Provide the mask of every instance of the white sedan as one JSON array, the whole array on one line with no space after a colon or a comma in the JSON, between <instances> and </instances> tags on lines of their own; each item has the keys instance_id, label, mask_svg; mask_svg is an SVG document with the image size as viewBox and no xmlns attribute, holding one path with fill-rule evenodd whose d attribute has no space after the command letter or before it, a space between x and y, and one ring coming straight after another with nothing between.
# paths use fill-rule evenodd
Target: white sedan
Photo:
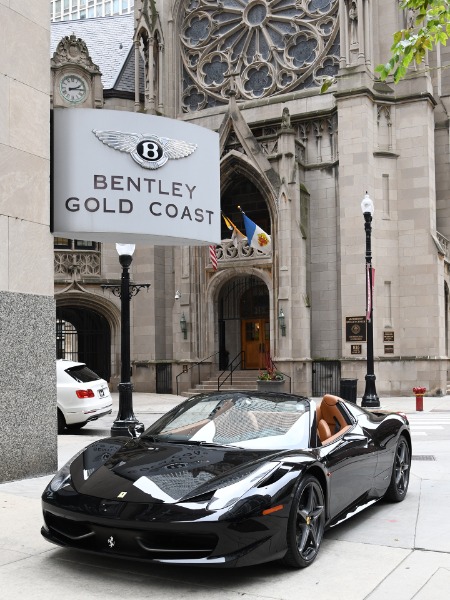
<instances>
[{"instance_id":1,"label":"white sedan","mask_svg":"<svg viewBox=\"0 0 450 600\"><path fill-rule=\"evenodd\" d=\"M83 363L60 359L56 361L57 381L57 411L58 433L62 433L65 427L75 429L83 427L88 422L97 419L112 412L112 399L107 382L92 371Z\"/></svg>"}]
</instances>

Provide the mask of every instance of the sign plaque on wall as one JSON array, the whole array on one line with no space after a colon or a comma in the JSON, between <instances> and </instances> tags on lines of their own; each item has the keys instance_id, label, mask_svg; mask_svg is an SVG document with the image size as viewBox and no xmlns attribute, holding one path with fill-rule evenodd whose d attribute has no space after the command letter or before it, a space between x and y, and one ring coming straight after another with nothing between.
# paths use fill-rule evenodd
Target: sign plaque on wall
<instances>
[{"instance_id":1,"label":"sign plaque on wall","mask_svg":"<svg viewBox=\"0 0 450 600\"><path fill-rule=\"evenodd\" d=\"M365 316L357 316L355 317L346 317L346 342L366 342L366 320Z\"/></svg>"},{"instance_id":2,"label":"sign plaque on wall","mask_svg":"<svg viewBox=\"0 0 450 600\"><path fill-rule=\"evenodd\" d=\"M384 345L384 353L387 354L394 354L394 345Z\"/></svg>"},{"instance_id":3,"label":"sign plaque on wall","mask_svg":"<svg viewBox=\"0 0 450 600\"><path fill-rule=\"evenodd\" d=\"M159 245L200 245L220 242L220 165L219 135L207 128L169 118L124 111L87 109L80 110L54 109L53 125L52 230L54 236L104 242L145 243Z\"/></svg>"},{"instance_id":4,"label":"sign plaque on wall","mask_svg":"<svg viewBox=\"0 0 450 600\"><path fill-rule=\"evenodd\" d=\"M383 334L383 341L386 342L394 342L394 331L384 331Z\"/></svg>"},{"instance_id":5,"label":"sign plaque on wall","mask_svg":"<svg viewBox=\"0 0 450 600\"><path fill-rule=\"evenodd\" d=\"M358 355L362 354L362 348L361 344L352 344L351 347L351 354L354 355Z\"/></svg>"}]
</instances>

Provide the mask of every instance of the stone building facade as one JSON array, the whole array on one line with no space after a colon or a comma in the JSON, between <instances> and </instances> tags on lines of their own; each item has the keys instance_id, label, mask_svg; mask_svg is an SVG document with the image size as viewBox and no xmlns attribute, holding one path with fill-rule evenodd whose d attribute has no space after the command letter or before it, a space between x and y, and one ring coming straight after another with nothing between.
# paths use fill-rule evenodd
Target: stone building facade
<instances>
[{"instance_id":1,"label":"stone building facade","mask_svg":"<svg viewBox=\"0 0 450 600\"><path fill-rule=\"evenodd\" d=\"M1 40L0 61L0 336L0 380L2 415L0 430L0 451L3 458L0 468L0 481L33 476L54 471L57 465L55 406L56 402L55 346L55 311L53 281L53 238L50 232L49 176L50 172L49 84L48 61L50 30L47 0L38 0L30 4L12 0L0 3Z\"/></svg>"},{"instance_id":2,"label":"stone building facade","mask_svg":"<svg viewBox=\"0 0 450 600\"><path fill-rule=\"evenodd\" d=\"M70 22L77 29L72 44L86 44L77 63L57 45L68 33L61 22L52 26L53 105L74 107L59 94L63 73L76 71L88 84L88 94L75 108L102 106L178 118L219 132L221 148L221 209L240 229L244 229L239 207L272 237L272 253L264 254L242 242L235 245L225 224L216 251L219 269L213 270L207 248L138 247L132 267L135 282L151 283L150 291L133 298L133 382L138 391L180 391L226 367L231 360L250 372L263 366L267 352L288 377L294 392L317 395L338 391L340 378L358 379L358 396L362 396L366 366L364 323L355 335L350 324L363 321L366 307L365 235L360 203L367 190L375 204L372 239L373 264L376 270L374 300L374 353L379 395L411 394L412 386L423 385L437 395L446 391L448 362L449 258L450 220L449 191L449 75L440 68L449 50L442 48L428 56L425 67L414 66L398 86L377 82L373 68L388 58L393 32L405 25L408 16L400 10L397 0L303 0L137 0L133 20L123 15L119 30L99 35L104 24ZM99 287L120 277L115 249L62 239L55 251L56 302L61 341L77 340L81 360L85 358L115 384L119 370L119 304ZM319 92L324 76L336 76L336 82L325 95ZM116 51L102 54L102 40L112 42ZM187 322L186 336L181 332L181 318Z\"/></svg>"}]
</instances>

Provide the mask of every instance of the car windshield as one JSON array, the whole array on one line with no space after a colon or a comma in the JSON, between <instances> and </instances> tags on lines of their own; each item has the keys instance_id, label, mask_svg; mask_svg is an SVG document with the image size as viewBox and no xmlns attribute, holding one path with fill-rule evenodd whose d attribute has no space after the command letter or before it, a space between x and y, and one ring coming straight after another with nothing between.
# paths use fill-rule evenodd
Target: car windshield
<instances>
[{"instance_id":1,"label":"car windshield","mask_svg":"<svg viewBox=\"0 0 450 600\"><path fill-rule=\"evenodd\" d=\"M310 438L310 411L309 400L303 397L286 395L230 392L198 396L190 399L160 419L143 434L143 438L154 438L158 441L163 441L236 446L244 448L281 449L308 448Z\"/></svg>"},{"instance_id":2,"label":"car windshield","mask_svg":"<svg viewBox=\"0 0 450 600\"><path fill-rule=\"evenodd\" d=\"M90 370L87 366L83 365L76 365L65 370L76 382L81 383L86 383L94 381L97 381L101 379L97 374Z\"/></svg>"}]
</instances>

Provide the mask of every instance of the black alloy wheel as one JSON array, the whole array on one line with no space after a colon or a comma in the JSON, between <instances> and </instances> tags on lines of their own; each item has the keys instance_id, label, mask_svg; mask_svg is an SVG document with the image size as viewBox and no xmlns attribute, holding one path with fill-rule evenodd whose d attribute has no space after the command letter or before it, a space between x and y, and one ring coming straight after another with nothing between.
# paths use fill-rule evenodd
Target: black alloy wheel
<instances>
[{"instance_id":1,"label":"black alloy wheel","mask_svg":"<svg viewBox=\"0 0 450 600\"><path fill-rule=\"evenodd\" d=\"M392 502L400 502L404 500L408 489L410 474L411 458L410 449L407 441L404 436L401 436L398 442L395 454L393 467L390 484L385 495L385 499Z\"/></svg>"},{"instance_id":2,"label":"black alloy wheel","mask_svg":"<svg viewBox=\"0 0 450 600\"><path fill-rule=\"evenodd\" d=\"M288 523L287 540L288 550L283 560L285 564L292 567L301 568L309 566L317 556L323 536L325 523L325 506L323 490L316 478L312 476L307 476L299 482L295 492Z\"/></svg>"}]
</instances>

